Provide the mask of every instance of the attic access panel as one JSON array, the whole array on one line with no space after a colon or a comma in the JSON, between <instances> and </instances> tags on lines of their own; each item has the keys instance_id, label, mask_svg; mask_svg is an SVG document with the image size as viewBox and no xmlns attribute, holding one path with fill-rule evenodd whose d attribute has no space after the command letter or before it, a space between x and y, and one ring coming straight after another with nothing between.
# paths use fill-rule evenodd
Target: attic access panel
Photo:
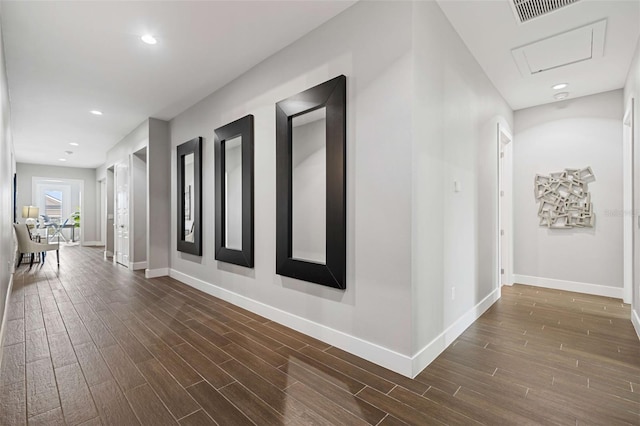
<instances>
[{"instance_id":1,"label":"attic access panel","mask_svg":"<svg viewBox=\"0 0 640 426\"><path fill-rule=\"evenodd\" d=\"M598 22L559 34L513 49L512 55L521 74L525 77L569 65L589 60L603 56L604 44L606 29L606 19Z\"/></svg>"}]
</instances>

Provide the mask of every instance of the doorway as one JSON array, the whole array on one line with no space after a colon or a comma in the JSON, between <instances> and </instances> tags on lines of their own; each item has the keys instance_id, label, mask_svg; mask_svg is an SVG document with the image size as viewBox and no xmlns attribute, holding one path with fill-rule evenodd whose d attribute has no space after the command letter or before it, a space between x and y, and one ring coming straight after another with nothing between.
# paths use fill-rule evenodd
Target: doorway
<instances>
[{"instance_id":1,"label":"doorway","mask_svg":"<svg viewBox=\"0 0 640 426\"><path fill-rule=\"evenodd\" d=\"M129 172L129 166L125 163L120 163L115 165L114 177L115 197L115 221L114 225L115 231L115 249L114 256L115 262L120 264L128 268L129 266Z\"/></svg>"},{"instance_id":2,"label":"doorway","mask_svg":"<svg viewBox=\"0 0 640 426\"><path fill-rule=\"evenodd\" d=\"M512 198L513 148L511 132L499 123L497 131L498 159L498 266L499 285L513 285L513 241Z\"/></svg>"},{"instance_id":3,"label":"doorway","mask_svg":"<svg viewBox=\"0 0 640 426\"><path fill-rule=\"evenodd\" d=\"M105 233L106 237L105 246L105 251L104 256L106 260L111 259L113 260L115 249L115 229L114 214L115 194L114 179L115 167L113 166L107 168L105 186L105 200L104 204L106 208L105 215Z\"/></svg>"},{"instance_id":4,"label":"doorway","mask_svg":"<svg viewBox=\"0 0 640 426\"><path fill-rule=\"evenodd\" d=\"M52 232L55 228L63 241L70 244L77 244L84 243L84 224L83 215L85 211L84 206L84 181L73 179L40 177L34 176L32 180L32 198L31 203L39 208L39 219L46 228Z\"/></svg>"},{"instance_id":5,"label":"doorway","mask_svg":"<svg viewBox=\"0 0 640 426\"><path fill-rule=\"evenodd\" d=\"M134 270L146 269L147 265L147 248L148 240L147 236L148 228L148 217L147 158L147 146L135 152L131 157L131 191L130 195L131 201L131 213L132 219L130 233L132 237L130 251L130 267Z\"/></svg>"}]
</instances>

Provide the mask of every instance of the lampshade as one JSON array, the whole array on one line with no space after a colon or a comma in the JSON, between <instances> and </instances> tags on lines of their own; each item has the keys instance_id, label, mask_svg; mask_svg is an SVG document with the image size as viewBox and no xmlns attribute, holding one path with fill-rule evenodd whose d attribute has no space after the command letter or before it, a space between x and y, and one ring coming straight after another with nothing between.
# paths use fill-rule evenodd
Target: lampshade
<instances>
[{"instance_id":1,"label":"lampshade","mask_svg":"<svg viewBox=\"0 0 640 426\"><path fill-rule=\"evenodd\" d=\"M23 206L22 211L22 217L25 218L38 218L39 214L39 208L36 206Z\"/></svg>"}]
</instances>

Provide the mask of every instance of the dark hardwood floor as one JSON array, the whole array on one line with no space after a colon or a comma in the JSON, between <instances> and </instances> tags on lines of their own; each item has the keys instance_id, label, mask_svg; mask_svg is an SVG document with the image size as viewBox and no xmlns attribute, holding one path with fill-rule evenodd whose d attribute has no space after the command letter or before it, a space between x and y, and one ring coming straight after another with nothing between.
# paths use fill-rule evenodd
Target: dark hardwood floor
<instances>
[{"instance_id":1,"label":"dark hardwood floor","mask_svg":"<svg viewBox=\"0 0 640 426\"><path fill-rule=\"evenodd\" d=\"M50 255L44 267L19 267L11 297L0 380L0 424L5 425L102 425L165 425L308 424L331 425L531 424L594 425L640 424L640 344L629 319L629 307L619 300L518 285L503 288L503 297L413 381L166 277L149 280L102 260L102 252L95 248L63 247L59 271Z\"/></svg>"}]
</instances>

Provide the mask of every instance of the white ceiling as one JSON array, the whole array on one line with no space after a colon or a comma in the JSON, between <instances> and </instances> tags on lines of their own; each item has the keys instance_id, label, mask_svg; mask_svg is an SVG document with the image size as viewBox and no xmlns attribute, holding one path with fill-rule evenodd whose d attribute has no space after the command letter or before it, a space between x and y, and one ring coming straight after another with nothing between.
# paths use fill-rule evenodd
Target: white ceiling
<instances>
[{"instance_id":1,"label":"white ceiling","mask_svg":"<svg viewBox=\"0 0 640 426\"><path fill-rule=\"evenodd\" d=\"M569 91L569 99L621 88L624 84L640 33L640 0L583 0L520 25L507 0L484 1L480 0L438 0L439 5L492 82L512 108L515 110L556 101L552 96L557 92L550 87L557 83L569 83L569 87L561 91ZM603 57L561 67L525 77L520 72L512 55L511 50L603 19L607 19ZM570 57L573 52L571 48L558 43L548 51L549 58Z\"/></svg>"},{"instance_id":2,"label":"white ceiling","mask_svg":"<svg viewBox=\"0 0 640 426\"><path fill-rule=\"evenodd\" d=\"M96 167L104 163L107 150L148 117L169 120L252 67L352 5L356 1L210 1L192 2L176 1L50 2L2 1L2 25L12 111L12 128L17 161L75 167ZM157 45L145 45L139 38L148 32L158 39ZM91 115L90 110L102 110L103 116ZM66 149L74 151L72 155L65 154Z\"/></svg>"},{"instance_id":3,"label":"white ceiling","mask_svg":"<svg viewBox=\"0 0 640 426\"><path fill-rule=\"evenodd\" d=\"M39 2L2 0L2 25L12 110L12 127L17 161L80 167L95 167L103 163L107 150L148 117L169 120L255 65L352 5L354 0L242 1L131 1L77 2L55 1ZM585 0L524 24L518 24L507 0L438 0L441 8L494 84L514 110L554 101L552 85L561 82L569 83L570 98L621 88L624 83L640 31L640 0ZM607 19L604 57L525 77L521 75L511 53L512 49L603 19ZM158 38L158 44L151 46L140 42L140 36L149 32ZM103 111L103 116L90 115L92 109ZM552 56L565 53L559 48Z\"/></svg>"}]
</instances>

